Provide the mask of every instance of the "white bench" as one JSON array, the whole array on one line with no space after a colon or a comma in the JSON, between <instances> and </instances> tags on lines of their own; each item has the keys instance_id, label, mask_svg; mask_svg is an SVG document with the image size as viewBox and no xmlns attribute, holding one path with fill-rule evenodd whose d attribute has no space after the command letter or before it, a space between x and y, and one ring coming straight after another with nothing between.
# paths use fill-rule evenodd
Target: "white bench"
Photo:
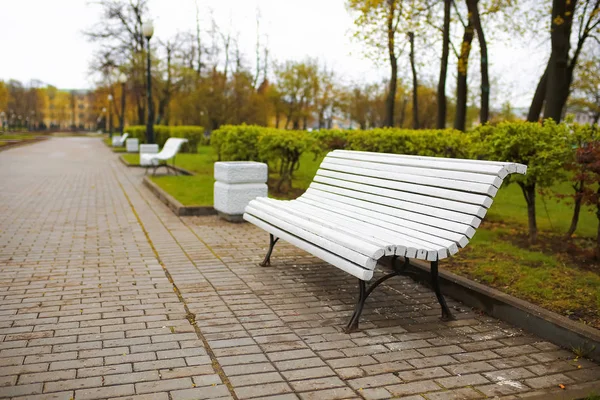
<instances>
[{"instance_id":1,"label":"white bench","mask_svg":"<svg viewBox=\"0 0 600 400\"><path fill-rule=\"evenodd\" d=\"M182 145L188 141L187 139L179 138L168 138L161 151L155 154L143 153L140 154L140 165L146 165L146 173L148 172L148 168L153 167L153 175L155 174L157 169L162 166L172 170L177 174L178 170L174 167L175 157L181 148ZM172 165L168 165L168 160L172 160Z\"/></svg>"},{"instance_id":2,"label":"white bench","mask_svg":"<svg viewBox=\"0 0 600 400\"><path fill-rule=\"evenodd\" d=\"M392 276L410 274L410 258L431 262L432 285L442 309L442 319L453 319L440 290L438 282L438 261L457 253L473 236L505 177L512 173L526 174L526 165L512 163L414 156L339 150L335 150L325 157L308 190L296 200L287 201L259 198L249 202L243 218L270 233L270 245L262 266L269 265L273 247L280 238L341 269L359 279L359 294L355 311L346 328L347 332L355 331L366 299L376 286ZM377 280L367 290L365 282L372 279L375 267L390 259L394 271ZM404 263L398 266L397 257L404 258Z\"/></svg>"},{"instance_id":3,"label":"white bench","mask_svg":"<svg viewBox=\"0 0 600 400\"><path fill-rule=\"evenodd\" d=\"M127 139L129 135L128 133L124 133L124 135L122 136L118 135L114 135L112 138L112 146L115 147L122 147L125 145L126 139Z\"/></svg>"}]
</instances>

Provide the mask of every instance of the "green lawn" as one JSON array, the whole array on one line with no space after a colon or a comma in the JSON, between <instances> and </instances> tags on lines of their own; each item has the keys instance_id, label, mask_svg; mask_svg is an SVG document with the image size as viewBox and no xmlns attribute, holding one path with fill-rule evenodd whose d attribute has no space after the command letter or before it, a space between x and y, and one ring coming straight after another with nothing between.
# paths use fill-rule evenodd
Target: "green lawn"
<instances>
[{"instance_id":1,"label":"green lawn","mask_svg":"<svg viewBox=\"0 0 600 400\"><path fill-rule=\"evenodd\" d=\"M530 246L526 244L527 216L526 204L520 188L517 184L509 184L500 189L484 222L469 245L456 256L441 264L444 268L557 312L600 328L600 277L598 263L592 260L584 268L569 254L562 236L569 226L572 214L572 206L550 197L537 196L537 220L540 233L539 246ZM195 176L162 176L152 177L153 181L185 205L213 205L213 165L217 158L210 146L200 146L197 154L178 154L175 164L196 174ZM286 194L272 192L279 176L273 172L269 175L270 197L281 198L294 198L308 187L322 159L308 153L301 156L300 167L294 174L294 189ZM583 208L576 236L590 242L596 236L598 221L594 212ZM553 186L552 191L564 194L570 193L572 189L568 183ZM124 159L133 164L140 162L138 154L123 154Z\"/></svg>"},{"instance_id":2,"label":"green lawn","mask_svg":"<svg viewBox=\"0 0 600 400\"><path fill-rule=\"evenodd\" d=\"M580 319L600 328L600 275L589 270L578 268L563 254L542 252L535 248L525 248L514 243L511 238L515 233L515 225L509 225L489 223L480 228L467 247L442 265L447 269L503 291L575 319Z\"/></svg>"}]
</instances>

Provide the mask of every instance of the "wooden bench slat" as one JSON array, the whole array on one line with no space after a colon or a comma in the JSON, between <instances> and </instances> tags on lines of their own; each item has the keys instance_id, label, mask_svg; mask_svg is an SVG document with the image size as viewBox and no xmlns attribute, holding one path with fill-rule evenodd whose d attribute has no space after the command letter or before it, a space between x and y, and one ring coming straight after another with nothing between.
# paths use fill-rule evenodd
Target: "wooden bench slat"
<instances>
[{"instance_id":1,"label":"wooden bench slat","mask_svg":"<svg viewBox=\"0 0 600 400\"><path fill-rule=\"evenodd\" d=\"M341 255L360 265L367 267L375 267L374 263L368 261L368 259L377 260L385 255L385 251L382 247L376 246L342 233L319 225L301 218L289 215L279 210L256 201L252 201L249 205L250 213L264 220L277 220L280 225L286 224L289 225L287 231L297 236L310 240L305 236L310 235L314 240L315 236L319 239L319 243L312 241L316 244L327 249L325 246L333 246L339 250L336 253ZM343 251L343 247L348 251Z\"/></svg>"},{"instance_id":2,"label":"wooden bench slat","mask_svg":"<svg viewBox=\"0 0 600 400\"><path fill-rule=\"evenodd\" d=\"M443 198L462 201L473 204L482 205L489 208L498 189L494 186L490 184L485 184L434 178L416 175L401 174L382 170L344 165L336 163L331 163L326 159L321 163L318 173L323 174L333 171L368 177L379 178L382 182L389 182L395 184L397 189L417 193L421 193Z\"/></svg>"},{"instance_id":3,"label":"wooden bench slat","mask_svg":"<svg viewBox=\"0 0 600 400\"><path fill-rule=\"evenodd\" d=\"M473 172L496 176L502 179L506 177L510 172L508 166L484 163L476 164L456 163L443 158L419 159L420 158L393 157L379 154L342 151L337 150L328 154L329 157L335 157L355 160L370 161L386 164L425 168L432 169L465 172Z\"/></svg>"},{"instance_id":4,"label":"wooden bench slat","mask_svg":"<svg viewBox=\"0 0 600 400\"><path fill-rule=\"evenodd\" d=\"M315 188L310 188L300 197L304 198L308 196L316 196L319 200L324 199L335 201L335 202L354 206L363 210L372 210L378 212L380 218L389 216L398 219L398 223L404 221L416 230L419 225L424 230L429 226L433 230L438 229L472 238L476 230L469 225L427 216L402 210L382 204L378 204L360 199L356 199L349 197L337 194L319 190Z\"/></svg>"},{"instance_id":5,"label":"wooden bench slat","mask_svg":"<svg viewBox=\"0 0 600 400\"><path fill-rule=\"evenodd\" d=\"M457 201L460 197L460 193L456 192L452 193L446 193L451 191L423 186L413 185L409 187L403 183L382 179L319 169L313 180L319 182L332 184L326 181L325 182L319 177L326 177L341 181L335 186L347 187L347 182L353 182L358 184L371 186L383 189L388 193L388 197L392 197L397 199L430 206L464 213L472 215L476 215L483 219L487 210L483 205L474 204L467 202ZM452 195L456 195L454 199L447 199ZM490 201L491 206L491 199L487 197Z\"/></svg>"},{"instance_id":6,"label":"wooden bench slat","mask_svg":"<svg viewBox=\"0 0 600 400\"><path fill-rule=\"evenodd\" d=\"M468 164L475 164L475 165L484 163L487 164L492 164L496 165L505 166L512 172L522 174L526 174L527 170L527 165L511 162L492 161L484 160L486 161L471 159L447 158L426 156L414 155L397 154L389 153L378 153L379 155L392 157L405 158L419 159L424 160L438 160L442 159L449 162ZM361 151L350 151L353 153L371 154L373 153ZM346 150L335 150L335 152L349 152Z\"/></svg>"},{"instance_id":7,"label":"wooden bench slat","mask_svg":"<svg viewBox=\"0 0 600 400\"><path fill-rule=\"evenodd\" d=\"M335 221L336 228L343 232L349 229L357 233L362 240L366 234L372 234L386 242L385 245L389 246L390 240L397 240L405 245L401 248L412 248L417 252L421 249L427 253L426 260L434 260L438 259L438 252L443 258L447 257L448 250L441 245L429 242L400 233L369 224L321 209L309 206L308 204L294 201L275 201L263 198L256 201L264 202L273 206L278 207L287 212L294 213L302 218L310 219L312 220L316 219L328 225ZM396 244L392 244L393 249L399 246ZM394 252L388 255L397 254Z\"/></svg>"},{"instance_id":8,"label":"wooden bench slat","mask_svg":"<svg viewBox=\"0 0 600 400\"><path fill-rule=\"evenodd\" d=\"M295 200L306 202L334 212L338 212L351 217L366 221L374 225L378 225L383 222L392 224L396 226L396 230L404 232L415 237L420 237L421 234L427 237L435 237L450 242L455 243L460 247L464 247L468 244L469 239L466 235L416 222L385 214L378 212L376 208L372 208L368 209L346 203L339 202L329 198L322 197L317 195L312 190Z\"/></svg>"},{"instance_id":9,"label":"wooden bench slat","mask_svg":"<svg viewBox=\"0 0 600 400\"><path fill-rule=\"evenodd\" d=\"M317 257L330 264L335 266L359 279L367 281L371 279L373 275L373 269L366 269L343 258L291 234L268 223L263 221L252 215L245 213L243 218L247 221L283 240Z\"/></svg>"},{"instance_id":10,"label":"wooden bench slat","mask_svg":"<svg viewBox=\"0 0 600 400\"><path fill-rule=\"evenodd\" d=\"M329 192L340 194L349 197L370 201L374 203L386 205L403 210L418 213L427 216L436 217L440 219L452 221L470 225L477 228L482 220L479 217L467 214L401 200L394 198L394 191L348 182L344 182L344 187L340 187L340 182L329 178L323 178L315 177L315 181L311 183L310 187ZM482 207L484 215L486 210Z\"/></svg>"},{"instance_id":11,"label":"wooden bench slat","mask_svg":"<svg viewBox=\"0 0 600 400\"><path fill-rule=\"evenodd\" d=\"M324 162L347 166L391 172L401 175L404 175L408 182L420 183L420 179L424 179L423 182L435 186L454 188L460 187L460 183L467 183L467 189L469 183L474 184L473 191L476 192L486 193L486 186L478 186L475 184L492 185L498 189L501 185L503 180L496 176L469 172L450 171L385 164L375 162L354 160L332 157L328 155L324 160Z\"/></svg>"},{"instance_id":12,"label":"wooden bench slat","mask_svg":"<svg viewBox=\"0 0 600 400\"><path fill-rule=\"evenodd\" d=\"M406 241L414 243L418 246L425 246L429 248L436 249L445 248L452 254L458 253L458 246L456 242L447 239L399 226L392 222L372 218L371 216L355 213L339 206L335 207L309 198L302 197L290 202L290 206L303 208L308 213L314 213L320 215L333 221L345 220L358 225L364 229L369 229L375 235L379 235L383 238L392 237L401 241ZM395 242L396 245L401 242Z\"/></svg>"},{"instance_id":13,"label":"wooden bench slat","mask_svg":"<svg viewBox=\"0 0 600 400\"><path fill-rule=\"evenodd\" d=\"M395 247L388 237L383 237L371 229L366 230L356 225L345 223L335 216L331 215L324 216L323 214L317 212L311 211L307 213L304 209L293 206L293 202L289 201L280 201L267 198L257 198L256 201L263 203L290 213L298 217L326 226L331 229L337 230L355 237L355 238L366 241L380 247L385 248L385 256L390 256L395 254Z\"/></svg>"},{"instance_id":14,"label":"wooden bench slat","mask_svg":"<svg viewBox=\"0 0 600 400\"><path fill-rule=\"evenodd\" d=\"M296 210L297 213L303 213L311 218L315 216L323 223L337 224L344 229L354 229L358 234L367 235L379 238L382 240L394 241L392 247L397 248L400 246L405 247L410 246L416 250L420 249L427 250L427 260L432 261L445 258L458 252L458 247L456 243L433 237L426 235L420 237L411 235L405 232L398 231L396 227L392 224L383 223L379 224L373 224L346 214L342 211L337 212L321 207L308 199L299 199L286 203L286 210Z\"/></svg>"}]
</instances>

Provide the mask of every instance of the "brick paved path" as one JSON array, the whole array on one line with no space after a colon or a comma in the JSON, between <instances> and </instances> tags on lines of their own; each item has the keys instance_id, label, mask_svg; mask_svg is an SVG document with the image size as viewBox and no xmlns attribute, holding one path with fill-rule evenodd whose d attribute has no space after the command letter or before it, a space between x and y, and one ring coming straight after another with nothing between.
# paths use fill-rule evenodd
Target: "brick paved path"
<instances>
[{"instance_id":1,"label":"brick paved path","mask_svg":"<svg viewBox=\"0 0 600 400\"><path fill-rule=\"evenodd\" d=\"M212 217L178 218L141 185L141 170L125 168L98 139L60 138L0 153L0 375L0 398L39 399L211 399L216 398L339 399L344 398L469 399L496 397L511 399L560 391L557 385L600 392L600 367L587 360L573 361L573 354L451 301L459 320L443 324L433 293L406 278L391 279L373 294L367 304L359 333L347 335L339 330L353 310L356 282L344 273L288 245L278 244L273 256L273 267L266 269L256 266L266 251L267 235L248 224L229 224Z\"/></svg>"}]
</instances>

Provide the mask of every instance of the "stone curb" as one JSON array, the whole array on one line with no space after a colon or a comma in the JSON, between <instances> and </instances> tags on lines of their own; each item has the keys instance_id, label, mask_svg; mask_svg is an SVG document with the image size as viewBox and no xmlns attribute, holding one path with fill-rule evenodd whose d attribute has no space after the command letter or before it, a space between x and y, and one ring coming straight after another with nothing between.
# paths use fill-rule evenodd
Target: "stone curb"
<instances>
[{"instance_id":1,"label":"stone curb","mask_svg":"<svg viewBox=\"0 0 600 400\"><path fill-rule=\"evenodd\" d=\"M170 168L173 168L177 170L177 171L183 175L190 176L196 175L192 172L182 168L180 167L174 166ZM145 168L138 164L132 164L127 161L123 158L121 153L121 155L119 155L119 159L125 166L130 167ZM131 154L133 153L129 153L127 154Z\"/></svg>"},{"instance_id":2,"label":"stone curb","mask_svg":"<svg viewBox=\"0 0 600 400\"><path fill-rule=\"evenodd\" d=\"M549 392L530 392L523 395L529 400L582 400L593 394L596 395L600 392L600 381L593 381L595 382L578 383L571 385L567 385L566 389L564 390L556 388Z\"/></svg>"},{"instance_id":3,"label":"stone curb","mask_svg":"<svg viewBox=\"0 0 600 400\"><path fill-rule=\"evenodd\" d=\"M215 215L216 213L213 207L207 206L185 206L153 182L145 175L143 179L143 184L147 187L157 196L159 200L166 204L177 216L198 216Z\"/></svg>"},{"instance_id":4,"label":"stone curb","mask_svg":"<svg viewBox=\"0 0 600 400\"><path fill-rule=\"evenodd\" d=\"M24 140L16 142L10 143L0 147L0 152L3 151L18 147L24 146L25 145L37 143L43 141L47 140L51 137L35 137L37 138L26 140ZM0 135L0 139L1 141L1 137Z\"/></svg>"},{"instance_id":5,"label":"stone curb","mask_svg":"<svg viewBox=\"0 0 600 400\"><path fill-rule=\"evenodd\" d=\"M553 312L476 282L441 269L439 273L440 286L443 293L471 307L479 309L489 315L507 322L525 330L570 351L577 348L590 350L587 357L600 362L600 331L584 324L572 320ZM415 267L417 273L416 280L423 283L430 284L430 273L429 264L424 262L411 260L411 264Z\"/></svg>"}]
</instances>

